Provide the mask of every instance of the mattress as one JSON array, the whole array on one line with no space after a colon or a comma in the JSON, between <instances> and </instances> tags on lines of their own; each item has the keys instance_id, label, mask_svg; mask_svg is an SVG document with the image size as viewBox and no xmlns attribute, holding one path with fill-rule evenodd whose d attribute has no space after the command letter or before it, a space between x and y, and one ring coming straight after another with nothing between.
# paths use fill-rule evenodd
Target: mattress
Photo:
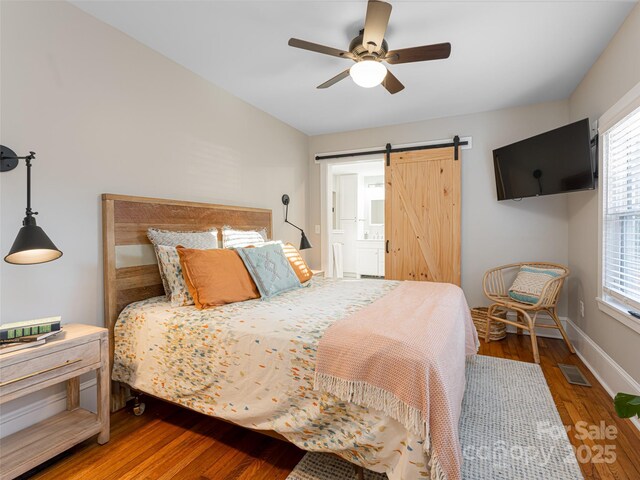
<instances>
[{"instance_id":1,"label":"mattress","mask_svg":"<svg viewBox=\"0 0 640 480\"><path fill-rule=\"evenodd\" d=\"M387 473L390 479L429 478L429 451L420 439L397 422L377 411L342 401L331 395L313 390L313 380L318 342L327 328L338 319L344 318L396 288L399 282L379 280L339 280L314 278L307 287L285 293L269 300L253 300L202 311L192 306L173 308L163 296L131 304L120 314L114 330L115 348L112 378L138 390L211 416L217 417L248 428L275 431L302 449L309 451L331 452L374 471Z\"/></svg>"}]
</instances>

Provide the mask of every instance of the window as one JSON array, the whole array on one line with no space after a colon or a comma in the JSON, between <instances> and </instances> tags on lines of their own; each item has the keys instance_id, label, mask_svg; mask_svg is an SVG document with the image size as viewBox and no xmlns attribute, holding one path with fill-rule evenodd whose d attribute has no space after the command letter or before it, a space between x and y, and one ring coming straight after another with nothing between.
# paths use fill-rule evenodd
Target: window
<instances>
[{"instance_id":1,"label":"window","mask_svg":"<svg viewBox=\"0 0 640 480\"><path fill-rule=\"evenodd\" d=\"M636 108L604 131L602 137L603 180L602 203L602 291L604 297L623 303L633 310L640 312L640 108Z\"/></svg>"}]
</instances>

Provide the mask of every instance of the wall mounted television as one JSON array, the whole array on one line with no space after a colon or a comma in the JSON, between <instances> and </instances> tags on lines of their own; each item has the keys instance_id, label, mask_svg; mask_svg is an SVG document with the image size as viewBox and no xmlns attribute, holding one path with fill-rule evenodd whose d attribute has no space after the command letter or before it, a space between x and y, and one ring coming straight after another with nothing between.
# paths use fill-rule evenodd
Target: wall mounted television
<instances>
[{"instance_id":1,"label":"wall mounted television","mask_svg":"<svg viewBox=\"0 0 640 480\"><path fill-rule=\"evenodd\" d=\"M589 119L584 119L579 121L535 136L500 148L493 150L494 165L498 200L516 199L591 189L595 189L595 171L597 146L591 141Z\"/></svg>"}]
</instances>

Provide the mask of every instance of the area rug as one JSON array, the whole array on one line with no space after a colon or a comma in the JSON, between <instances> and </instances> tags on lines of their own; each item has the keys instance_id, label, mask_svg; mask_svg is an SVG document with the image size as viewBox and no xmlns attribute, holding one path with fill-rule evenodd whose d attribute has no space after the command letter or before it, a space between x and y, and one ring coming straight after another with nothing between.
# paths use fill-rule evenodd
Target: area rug
<instances>
[{"instance_id":1,"label":"area rug","mask_svg":"<svg viewBox=\"0 0 640 480\"><path fill-rule=\"evenodd\" d=\"M534 479L577 480L583 477L541 369L539 365L479 355L467 361L466 372L466 387L460 426L460 435L463 452L463 479L468 480L524 480ZM286 480L353 480L355 476L353 465L334 456L320 453L307 453ZM387 480L387 475L366 471L365 480Z\"/></svg>"}]
</instances>

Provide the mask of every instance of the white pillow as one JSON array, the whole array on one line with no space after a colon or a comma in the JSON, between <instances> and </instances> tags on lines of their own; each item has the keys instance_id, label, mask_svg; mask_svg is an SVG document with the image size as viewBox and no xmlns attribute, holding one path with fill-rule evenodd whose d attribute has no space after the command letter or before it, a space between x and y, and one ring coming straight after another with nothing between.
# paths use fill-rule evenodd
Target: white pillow
<instances>
[{"instance_id":1,"label":"white pillow","mask_svg":"<svg viewBox=\"0 0 640 480\"><path fill-rule=\"evenodd\" d=\"M256 246L263 245L267 240L267 234L266 229L258 230L239 230L225 225L222 230L223 248L237 248L251 246L251 245Z\"/></svg>"},{"instance_id":2,"label":"white pillow","mask_svg":"<svg viewBox=\"0 0 640 480\"><path fill-rule=\"evenodd\" d=\"M217 229L213 228L203 231L172 231L153 228L148 228L147 235L153 246L162 245L175 247L182 244L185 248L200 249L213 249L218 248L218 242Z\"/></svg>"}]
</instances>

